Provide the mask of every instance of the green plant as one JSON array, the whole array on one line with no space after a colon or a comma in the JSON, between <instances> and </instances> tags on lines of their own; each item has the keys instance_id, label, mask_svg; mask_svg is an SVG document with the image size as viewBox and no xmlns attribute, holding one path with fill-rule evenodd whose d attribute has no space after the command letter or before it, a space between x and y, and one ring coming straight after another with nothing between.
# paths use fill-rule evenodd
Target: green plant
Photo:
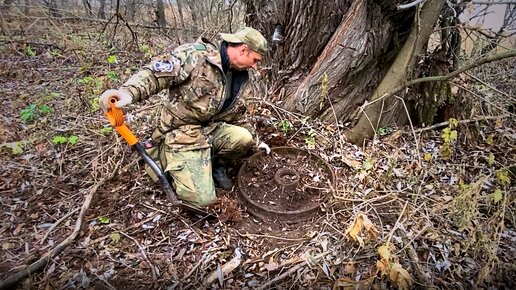
<instances>
[{"instance_id":1,"label":"green plant","mask_svg":"<svg viewBox=\"0 0 516 290\"><path fill-rule=\"evenodd\" d=\"M4 143L0 144L0 153L4 147L10 149L12 154L15 155L19 155L23 153L24 151L23 146L28 142L26 141L20 141L16 142Z\"/></svg>"},{"instance_id":2,"label":"green plant","mask_svg":"<svg viewBox=\"0 0 516 290\"><path fill-rule=\"evenodd\" d=\"M450 158L453 152L452 147L453 143L457 140L457 131L453 129L456 128L458 124L458 120L453 118L450 118L448 127L447 127L442 130L442 134L441 137L443 141L443 145L440 146L440 150L441 156L443 160L446 160Z\"/></svg>"},{"instance_id":3,"label":"green plant","mask_svg":"<svg viewBox=\"0 0 516 290\"><path fill-rule=\"evenodd\" d=\"M30 56L28 57L32 57L36 56L36 52L34 51L30 45L29 45L27 46L26 46L24 51L25 55Z\"/></svg>"},{"instance_id":4,"label":"green plant","mask_svg":"<svg viewBox=\"0 0 516 290\"><path fill-rule=\"evenodd\" d=\"M90 110L92 112L96 112L100 109L98 103L98 96L99 96L104 85L104 81L100 78L96 78L89 76L85 77L77 80L79 84L83 85L84 87L85 92L90 96L89 98Z\"/></svg>"},{"instance_id":5,"label":"green plant","mask_svg":"<svg viewBox=\"0 0 516 290\"><path fill-rule=\"evenodd\" d=\"M316 140L315 135L316 137L316 132L312 129L310 129L305 138L305 142L307 146L308 149L313 149L315 148Z\"/></svg>"},{"instance_id":6,"label":"green plant","mask_svg":"<svg viewBox=\"0 0 516 290\"><path fill-rule=\"evenodd\" d=\"M57 135L52 138L51 142L56 145L66 144L67 143L71 145L75 145L78 142L79 138L79 137L75 135L71 135L68 137L60 135Z\"/></svg>"},{"instance_id":7,"label":"green plant","mask_svg":"<svg viewBox=\"0 0 516 290\"><path fill-rule=\"evenodd\" d=\"M107 135L112 132L113 128L112 130L112 127L105 127L101 129L100 128L100 133L104 135Z\"/></svg>"},{"instance_id":8,"label":"green plant","mask_svg":"<svg viewBox=\"0 0 516 290\"><path fill-rule=\"evenodd\" d=\"M61 95L59 94L61 93L56 92L52 92L42 98L42 101L45 103L52 101L53 99Z\"/></svg>"},{"instance_id":9,"label":"green plant","mask_svg":"<svg viewBox=\"0 0 516 290\"><path fill-rule=\"evenodd\" d=\"M117 63L117 59L116 55L109 55L107 59L107 60L109 64L113 64Z\"/></svg>"},{"instance_id":10,"label":"green plant","mask_svg":"<svg viewBox=\"0 0 516 290\"><path fill-rule=\"evenodd\" d=\"M143 44L143 45L140 46L140 51L144 53L147 58L151 58L154 54L151 49L148 45Z\"/></svg>"},{"instance_id":11,"label":"green plant","mask_svg":"<svg viewBox=\"0 0 516 290\"><path fill-rule=\"evenodd\" d=\"M118 77L117 73L113 71L109 71L107 74L107 77L112 81L118 81Z\"/></svg>"},{"instance_id":12,"label":"green plant","mask_svg":"<svg viewBox=\"0 0 516 290\"><path fill-rule=\"evenodd\" d=\"M28 104L25 108L20 111L20 116L23 122L26 123L34 121L36 121L40 116L51 113L54 110L47 105L39 105L35 103Z\"/></svg>"},{"instance_id":13,"label":"green plant","mask_svg":"<svg viewBox=\"0 0 516 290\"><path fill-rule=\"evenodd\" d=\"M285 133L287 133L291 131L293 127L292 123L288 120L281 120L278 124L279 129Z\"/></svg>"},{"instance_id":14,"label":"green plant","mask_svg":"<svg viewBox=\"0 0 516 290\"><path fill-rule=\"evenodd\" d=\"M389 127L381 127L377 129L377 134L381 136L386 135L387 135L393 132L393 128Z\"/></svg>"},{"instance_id":15,"label":"green plant","mask_svg":"<svg viewBox=\"0 0 516 290\"><path fill-rule=\"evenodd\" d=\"M110 219L108 217L102 216L98 218L98 222L101 224L108 224L110 223Z\"/></svg>"}]
</instances>

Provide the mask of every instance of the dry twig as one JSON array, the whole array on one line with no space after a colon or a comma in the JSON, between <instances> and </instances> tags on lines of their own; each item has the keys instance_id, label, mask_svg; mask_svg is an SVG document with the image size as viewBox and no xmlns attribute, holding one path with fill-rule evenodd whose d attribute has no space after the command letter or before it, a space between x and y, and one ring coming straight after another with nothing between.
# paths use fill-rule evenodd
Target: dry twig
<instances>
[{"instance_id":1,"label":"dry twig","mask_svg":"<svg viewBox=\"0 0 516 290\"><path fill-rule=\"evenodd\" d=\"M86 196L82 206L73 231L69 236L55 247L46 253L39 259L24 269L10 276L6 279L0 282L0 290L5 289L9 289L21 280L45 266L52 258L60 254L69 244L73 242L79 233L85 216L88 210L94 195L104 184L115 176L123 159L115 166L110 175L102 179L92 187Z\"/></svg>"}]
</instances>

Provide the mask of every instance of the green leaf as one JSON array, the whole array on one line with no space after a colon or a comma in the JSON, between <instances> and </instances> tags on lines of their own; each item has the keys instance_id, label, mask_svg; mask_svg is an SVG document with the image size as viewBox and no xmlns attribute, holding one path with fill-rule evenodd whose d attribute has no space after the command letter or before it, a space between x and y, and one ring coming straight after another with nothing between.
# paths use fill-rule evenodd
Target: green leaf
<instances>
[{"instance_id":1,"label":"green leaf","mask_svg":"<svg viewBox=\"0 0 516 290\"><path fill-rule=\"evenodd\" d=\"M115 243L118 243L119 242L121 238L120 233L116 232L113 233L109 235L111 236L109 236L111 240Z\"/></svg>"},{"instance_id":2,"label":"green leaf","mask_svg":"<svg viewBox=\"0 0 516 290\"><path fill-rule=\"evenodd\" d=\"M54 144L65 144L68 140L68 138L60 135L56 135L58 136L54 136L52 140L50 141Z\"/></svg>"},{"instance_id":3,"label":"green leaf","mask_svg":"<svg viewBox=\"0 0 516 290\"><path fill-rule=\"evenodd\" d=\"M450 133L450 136L449 137L451 141L457 140L457 132L456 130L452 130Z\"/></svg>"},{"instance_id":4,"label":"green leaf","mask_svg":"<svg viewBox=\"0 0 516 290\"><path fill-rule=\"evenodd\" d=\"M68 143L72 144L70 145L74 145L78 142L79 138L79 137L75 135L72 135L68 137Z\"/></svg>"},{"instance_id":5,"label":"green leaf","mask_svg":"<svg viewBox=\"0 0 516 290\"><path fill-rule=\"evenodd\" d=\"M107 58L109 64L117 63L117 59L116 55L112 55L108 56L108 60Z\"/></svg>"},{"instance_id":6,"label":"green leaf","mask_svg":"<svg viewBox=\"0 0 516 290\"><path fill-rule=\"evenodd\" d=\"M367 159L367 161L366 159L362 165L362 168L366 171L367 171L373 168L374 163L373 162L371 159Z\"/></svg>"},{"instance_id":7,"label":"green leaf","mask_svg":"<svg viewBox=\"0 0 516 290\"><path fill-rule=\"evenodd\" d=\"M108 224L110 223L110 219L107 217L103 216L98 218L98 222L101 224Z\"/></svg>"},{"instance_id":8,"label":"green leaf","mask_svg":"<svg viewBox=\"0 0 516 290\"><path fill-rule=\"evenodd\" d=\"M29 122L35 120L37 117L37 110L38 106L34 103L32 103L20 111L20 116L23 122Z\"/></svg>"},{"instance_id":9,"label":"green leaf","mask_svg":"<svg viewBox=\"0 0 516 290\"><path fill-rule=\"evenodd\" d=\"M109 71L107 74L107 76L110 80L115 81L119 80L118 79L117 73L113 71Z\"/></svg>"},{"instance_id":10,"label":"green leaf","mask_svg":"<svg viewBox=\"0 0 516 290\"><path fill-rule=\"evenodd\" d=\"M458 125L458 120L454 118L450 118L449 121L449 127L452 129L457 127Z\"/></svg>"},{"instance_id":11,"label":"green leaf","mask_svg":"<svg viewBox=\"0 0 516 290\"><path fill-rule=\"evenodd\" d=\"M493 201L495 204L502 200L503 196L501 189L498 188L494 191L493 196Z\"/></svg>"},{"instance_id":12,"label":"green leaf","mask_svg":"<svg viewBox=\"0 0 516 290\"><path fill-rule=\"evenodd\" d=\"M34 57L36 54L36 53L32 48L31 46L27 46L25 49L25 54L30 57Z\"/></svg>"},{"instance_id":13,"label":"green leaf","mask_svg":"<svg viewBox=\"0 0 516 290\"><path fill-rule=\"evenodd\" d=\"M509 185L510 183L510 179L506 170L499 170L495 172L497 179L500 183L500 184L505 185Z\"/></svg>"},{"instance_id":14,"label":"green leaf","mask_svg":"<svg viewBox=\"0 0 516 290\"><path fill-rule=\"evenodd\" d=\"M20 141L18 142L13 142L0 144L0 148L3 147L5 147L11 149L11 153L14 155L19 155L23 153L24 152L23 147L24 142Z\"/></svg>"},{"instance_id":15,"label":"green leaf","mask_svg":"<svg viewBox=\"0 0 516 290\"><path fill-rule=\"evenodd\" d=\"M489 155L488 159L488 163L489 165L493 165L493 164L495 160L494 154L491 152Z\"/></svg>"},{"instance_id":16,"label":"green leaf","mask_svg":"<svg viewBox=\"0 0 516 290\"><path fill-rule=\"evenodd\" d=\"M112 127L103 127L105 128L100 129L100 133L104 135L107 135L112 132Z\"/></svg>"},{"instance_id":17,"label":"green leaf","mask_svg":"<svg viewBox=\"0 0 516 290\"><path fill-rule=\"evenodd\" d=\"M39 111L43 114L48 114L52 112L52 108L46 105L40 105L39 107Z\"/></svg>"},{"instance_id":18,"label":"green leaf","mask_svg":"<svg viewBox=\"0 0 516 290\"><path fill-rule=\"evenodd\" d=\"M486 143L489 145L493 145L494 141L494 135L492 134L490 134L486 140Z\"/></svg>"},{"instance_id":19,"label":"green leaf","mask_svg":"<svg viewBox=\"0 0 516 290\"><path fill-rule=\"evenodd\" d=\"M278 124L281 131L284 131L282 132L287 133L292 130L292 125L289 120L281 120Z\"/></svg>"},{"instance_id":20,"label":"green leaf","mask_svg":"<svg viewBox=\"0 0 516 290\"><path fill-rule=\"evenodd\" d=\"M425 153L424 156L424 160L426 161L430 161L432 158L432 154L430 153Z\"/></svg>"}]
</instances>

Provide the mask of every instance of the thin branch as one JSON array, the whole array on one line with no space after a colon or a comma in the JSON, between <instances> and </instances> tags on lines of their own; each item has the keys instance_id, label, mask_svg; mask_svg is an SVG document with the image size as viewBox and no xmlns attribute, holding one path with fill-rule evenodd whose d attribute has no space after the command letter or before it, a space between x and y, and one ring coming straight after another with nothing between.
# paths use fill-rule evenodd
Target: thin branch
<instances>
[{"instance_id":1,"label":"thin branch","mask_svg":"<svg viewBox=\"0 0 516 290\"><path fill-rule=\"evenodd\" d=\"M306 265L309 263L313 264L318 261L330 252L324 252L312 258L308 258L306 259L302 262L291 268L280 275L271 280L257 288L255 289L260 290L271 289L270 287L285 278L290 277L295 273L297 272L297 270Z\"/></svg>"},{"instance_id":2,"label":"thin branch","mask_svg":"<svg viewBox=\"0 0 516 290\"><path fill-rule=\"evenodd\" d=\"M41 238L40 244L44 244L43 243L49 235L59 224L72 215L80 209L78 208L76 208L70 211L54 223L48 230L42 239Z\"/></svg>"},{"instance_id":3,"label":"thin branch","mask_svg":"<svg viewBox=\"0 0 516 290\"><path fill-rule=\"evenodd\" d=\"M142 255L143 258L148 265L151 271L153 278L154 283L156 283L157 279L157 276L155 267L148 257L145 251L145 248L141 246L141 244L134 238L130 236L122 231L119 231L121 234L130 239L135 243L138 248L138 249Z\"/></svg>"},{"instance_id":4,"label":"thin branch","mask_svg":"<svg viewBox=\"0 0 516 290\"><path fill-rule=\"evenodd\" d=\"M0 282L0 290L7 289L12 289L12 287L21 280L36 272L46 265L52 258L58 255L70 244L74 241L80 231L85 215L88 210L94 195L104 184L115 176L122 161L122 159L115 167L111 174L105 177L92 187L86 196L77 219L73 232L64 240L55 247L44 254L40 259L28 266L23 270L16 273L10 276L6 279Z\"/></svg>"},{"instance_id":5,"label":"thin branch","mask_svg":"<svg viewBox=\"0 0 516 290\"><path fill-rule=\"evenodd\" d=\"M398 5L397 9L399 10L406 9L413 7L426 0L416 0L416 1L406 4Z\"/></svg>"},{"instance_id":6,"label":"thin branch","mask_svg":"<svg viewBox=\"0 0 516 290\"><path fill-rule=\"evenodd\" d=\"M421 165L421 158L419 152L420 152L418 139L417 138L411 118L407 107L405 101L401 98L396 96L397 98L401 100L402 103L408 118L412 133L413 133L414 140L416 148L416 153L418 160L418 165Z\"/></svg>"},{"instance_id":7,"label":"thin branch","mask_svg":"<svg viewBox=\"0 0 516 290\"><path fill-rule=\"evenodd\" d=\"M223 279L223 277L230 273L238 267L241 263L242 259L242 255L239 248L235 248L235 256L229 261L209 274L205 281L202 283L203 287L202 288L208 289L213 282L221 275Z\"/></svg>"},{"instance_id":8,"label":"thin branch","mask_svg":"<svg viewBox=\"0 0 516 290\"><path fill-rule=\"evenodd\" d=\"M511 117L511 114L502 114L504 115L492 116L487 116L470 119L462 120L458 121L459 124L465 124L473 122L490 120L494 120L507 118ZM438 123L431 126L415 130L416 133L431 130L438 128L444 127L449 125L449 121L445 121L445 122Z\"/></svg>"},{"instance_id":9,"label":"thin branch","mask_svg":"<svg viewBox=\"0 0 516 290\"><path fill-rule=\"evenodd\" d=\"M404 84L398 86L393 89L389 92L374 100L375 101L368 102L362 105L361 108L364 108L381 100L392 96L398 92L410 86L421 83L435 81L445 81L454 77L459 74L484 64L499 60L516 56L516 50L510 50L505 52L497 54L491 55L486 56L475 61L467 65L449 73L445 75L440 76L436 76L426 77L415 79L408 81Z\"/></svg>"}]
</instances>

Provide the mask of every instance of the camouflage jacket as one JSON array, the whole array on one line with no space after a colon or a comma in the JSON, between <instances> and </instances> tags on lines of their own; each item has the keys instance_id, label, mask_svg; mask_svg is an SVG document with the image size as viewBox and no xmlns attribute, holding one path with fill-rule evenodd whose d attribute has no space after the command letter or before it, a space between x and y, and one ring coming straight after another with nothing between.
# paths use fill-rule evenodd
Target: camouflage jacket
<instances>
[{"instance_id":1,"label":"camouflage jacket","mask_svg":"<svg viewBox=\"0 0 516 290\"><path fill-rule=\"evenodd\" d=\"M177 129L187 127L186 131L202 127L202 134L206 134L206 128L215 123L220 122L244 125L249 97L253 94L264 93L261 84L254 70L248 70L248 79L242 85L238 93L231 104L223 111L224 101L228 98L229 91L226 87L228 81L222 69L220 50L213 44L199 40L198 42L179 46L170 54L156 58L149 65L145 66L122 85L122 88L129 90L133 97L133 102L143 100L163 90L168 89L168 98L165 102L161 112L160 122L158 129L162 135ZM199 143L197 147L207 147Z\"/></svg>"}]
</instances>

